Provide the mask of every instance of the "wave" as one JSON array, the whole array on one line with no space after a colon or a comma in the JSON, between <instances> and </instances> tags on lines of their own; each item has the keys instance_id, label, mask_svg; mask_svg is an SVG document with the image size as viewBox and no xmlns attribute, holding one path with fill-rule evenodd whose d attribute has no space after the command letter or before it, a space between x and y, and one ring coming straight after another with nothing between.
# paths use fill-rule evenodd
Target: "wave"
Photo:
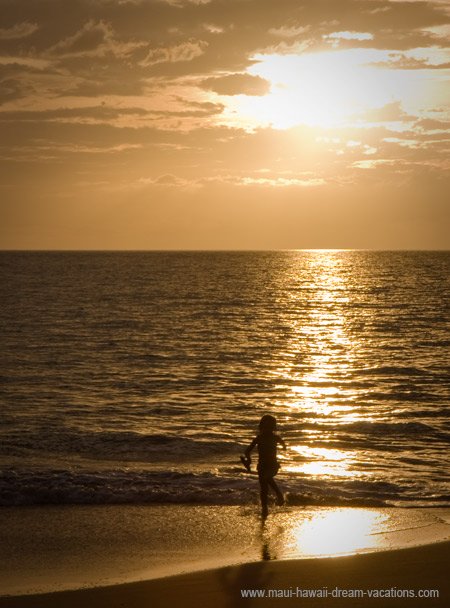
<instances>
[{"instance_id":1,"label":"wave","mask_svg":"<svg viewBox=\"0 0 450 608\"><path fill-rule=\"evenodd\" d=\"M58 419L48 420L47 424L33 422L31 428L18 430L6 425L0 441L0 452L12 465L10 458L21 459L27 462L37 462L29 458L47 459L48 466L52 467L55 460L69 462L74 458L108 462L110 467L121 467L125 463L146 467L158 463L172 463L177 466L190 462L222 462L235 455L244 440L241 436L231 435L229 427L208 429L192 426L189 435L183 434L184 428L172 420L171 425L176 428L168 435L161 426L158 432L144 433L129 429L92 431L61 427ZM345 449L377 450L383 452L402 451L407 443L419 449L432 444L439 450L450 441L450 437L440 416L433 420L430 415L422 422L408 419L396 422L363 420L347 422L317 418L313 421L300 424L303 430L325 433L326 439L325 447L341 447ZM298 422L284 424L282 432L289 445L293 446L300 442ZM427 465L427 454L422 454L423 464ZM323 445L318 435L315 440L316 445ZM128 419L127 424L131 426L135 423ZM180 429L179 434L175 434L176 429Z\"/></svg>"},{"instance_id":2,"label":"wave","mask_svg":"<svg viewBox=\"0 0 450 608\"><path fill-rule=\"evenodd\" d=\"M433 421L434 425L423 422L405 420L400 422L374 421L362 420L346 423L341 423L337 420L331 421L310 422L303 425L303 428L317 433L321 431L328 433L326 441L329 445L351 448L374 449L374 445L379 445L380 449L389 451L397 447L403 448L405 444L412 444L417 449L430 445L430 440L437 447L450 442L450 433L446 432L443 420L438 416ZM315 445L322 444L320 438L315 438ZM288 441L290 435L287 433ZM291 425L294 429L296 425Z\"/></svg>"},{"instance_id":3,"label":"wave","mask_svg":"<svg viewBox=\"0 0 450 608\"><path fill-rule=\"evenodd\" d=\"M29 431L13 432L2 437L0 453L10 456L14 455L19 456L31 452L37 453L75 454L100 459L117 459L146 462L153 462L166 459L170 456L182 459L188 455L190 459L200 456L207 457L216 454L224 454L236 452L236 442L223 435L216 433L213 438L206 438L204 433L200 436L187 437L180 435L170 435L159 433L151 434L139 433L131 431L96 431L92 432L72 430L39 426Z\"/></svg>"},{"instance_id":4,"label":"wave","mask_svg":"<svg viewBox=\"0 0 450 608\"><path fill-rule=\"evenodd\" d=\"M358 371L363 375L374 376L378 377L381 376L423 376L430 375L430 372L421 368L413 366L378 366L376 367L364 368Z\"/></svg>"},{"instance_id":5,"label":"wave","mask_svg":"<svg viewBox=\"0 0 450 608\"><path fill-rule=\"evenodd\" d=\"M76 471L65 469L41 470L11 468L0 472L0 506L9 507L31 505L95 505L168 503L223 505L238 505L258 502L259 493L256 475L243 474L240 468L232 467L225 471L191 473L174 470L152 471L119 469L104 471ZM354 480L327 481L298 479L281 475L280 482L286 494L288 504L296 505L349 506L432 506L450 506L450 496L444 494L426 493L421 484L404 486L393 482Z\"/></svg>"},{"instance_id":6,"label":"wave","mask_svg":"<svg viewBox=\"0 0 450 608\"><path fill-rule=\"evenodd\" d=\"M395 435L415 435L419 434L424 435L435 435L438 431L430 425L419 422L394 422L396 423L382 422L359 421L353 423L338 425L337 430L344 430L361 434L372 434Z\"/></svg>"}]
</instances>

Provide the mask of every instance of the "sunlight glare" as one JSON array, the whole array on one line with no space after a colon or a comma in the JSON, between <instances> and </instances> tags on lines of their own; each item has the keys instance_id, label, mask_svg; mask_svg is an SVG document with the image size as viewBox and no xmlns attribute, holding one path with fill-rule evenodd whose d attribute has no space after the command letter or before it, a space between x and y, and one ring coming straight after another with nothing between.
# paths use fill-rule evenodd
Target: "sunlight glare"
<instances>
[{"instance_id":1,"label":"sunlight glare","mask_svg":"<svg viewBox=\"0 0 450 608\"><path fill-rule=\"evenodd\" d=\"M310 518L300 521L297 526L293 525L292 532L291 548L298 553L313 555L335 555L350 554L362 549L378 547L379 539L374 533L378 532L388 517L376 510L351 510L344 508L338 508L312 514Z\"/></svg>"},{"instance_id":2,"label":"sunlight glare","mask_svg":"<svg viewBox=\"0 0 450 608\"><path fill-rule=\"evenodd\" d=\"M389 60L388 52L371 49L352 49L296 54L258 54L252 58L257 62L247 70L250 74L264 78L271 83L271 92L263 96L237 96L231 104L235 105L234 110L244 121L253 121L255 126L268 125L278 129L286 129L301 124L313 127L329 128L348 126L357 115L393 102L412 103L426 92L426 76L419 74L412 74L413 70L397 70L379 67L373 64Z\"/></svg>"},{"instance_id":3,"label":"sunlight glare","mask_svg":"<svg viewBox=\"0 0 450 608\"><path fill-rule=\"evenodd\" d=\"M319 447L313 447L306 445L292 446L292 451L296 452L305 462L298 464L289 465L284 467L286 471L294 473L301 473L312 476L347 477L355 477L361 474L356 471L349 469L355 458L355 452Z\"/></svg>"}]
</instances>

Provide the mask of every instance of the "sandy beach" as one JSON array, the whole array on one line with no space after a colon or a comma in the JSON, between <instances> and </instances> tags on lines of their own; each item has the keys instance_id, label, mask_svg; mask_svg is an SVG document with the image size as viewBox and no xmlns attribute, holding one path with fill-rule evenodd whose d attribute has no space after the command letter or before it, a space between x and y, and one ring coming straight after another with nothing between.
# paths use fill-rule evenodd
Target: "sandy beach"
<instances>
[{"instance_id":1,"label":"sandy beach","mask_svg":"<svg viewBox=\"0 0 450 608\"><path fill-rule=\"evenodd\" d=\"M282 606L286 605L325 606L448 606L450 599L450 587L448 575L448 565L450 557L450 542L445 542L415 548L380 552L362 555L333 558L311 559L252 563L141 582L89 589L30 596L2 598L0 604L1 608L77 608L82 605L96 608L132 608L182 606L186 608L206 606L217 608L237 606ZM242 598L244 590L262 590L268 597L260 598ZM422 599L414 596L437 593L439 597ZM296 595L315 592L320 595L315 598ZM293 597L285 596L291 592Z\"/></svg>"},{"instance_id":2,"label":"sandy beach","mask_svg":"<svg viewBox=\"0 0 450 608\"><path fill-rule=\"evenodd\" d=\"M92 509L60 508L25 509L1 513L2 539L0 577L3 581L0 608L69 608L83 605L98 608L132 608L178 606L222 606L249 605L276 606L289 605L322 606L447 606L450 599L448 576L450 553L449 509L365 509L333 508L289 509L274 511L262 527L255 510L231 507L160 506L156 507L116 507ZM419 598L419 593L434 597Z\"/></svg>"}]
</instances>

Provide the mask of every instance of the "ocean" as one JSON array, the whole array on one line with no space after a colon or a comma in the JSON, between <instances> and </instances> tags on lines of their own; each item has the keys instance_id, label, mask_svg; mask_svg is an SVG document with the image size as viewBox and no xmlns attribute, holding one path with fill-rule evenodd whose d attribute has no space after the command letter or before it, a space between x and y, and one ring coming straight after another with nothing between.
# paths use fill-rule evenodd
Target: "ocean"
<instances>
[{"instance_id":1,"label":"ocean","mask_svg":"<svg viewBox=\"0 0 450 608\"><path fill-rule=\"evenodd\" d=\"M261 415L274 414L288 449L280 452L279 482L291 505L358 506L450 506L448 405L450 400L449 302L450 252L297 251L255 252L0 252L1 308L0 505L191 503L211 505L258 504L258 477L245 472L238 459L255 434Z\"/></svg>"}]
</instances>

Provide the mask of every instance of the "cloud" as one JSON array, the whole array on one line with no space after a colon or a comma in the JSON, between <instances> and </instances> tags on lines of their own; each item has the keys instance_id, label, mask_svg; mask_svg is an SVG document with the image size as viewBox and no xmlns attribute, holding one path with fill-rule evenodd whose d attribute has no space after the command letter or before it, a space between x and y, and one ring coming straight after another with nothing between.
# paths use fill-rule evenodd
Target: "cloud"
<instances>
[{"instance_id":1,"label":"cloud","mask_svg":"<svg viewBox=\"0 0 450 608\"><path fill-rule=\"evenodd\" d=\"M435 132L448 133L450 130L450 121L445 121L427 118L417 121L416 127L422 131L430 132Z\"/></svg>"},{"instance_id":2,"label":"cloud","mask_svg":"<svg viewBox=\"0 0 450 608\"><path fill-rule=\"evenodd\" d=\"M6 183L28 184L32 201L40 186L60 182L60 189L70 190L72 182L123 184L122 193L142 175L142 184L158 190L159 198L174 196L178 188L184 207L192 188L214 191L238 192L242 202L254 196L258 206L267 193L276 201L323 197L325 192L339 195L337 185L357 186L388 177L397 185L398 175L427 166L439 173L448 157L448 112L444 90L449 57L442 53L450 19L446 3L376 0L213 0L206 2L147 0L3 0L0 36L0 88L1 156L9 160L1 165L0 174ZM292 90L299 92L289 99L289 88L269 84L277 78L256 69L258 60L269 47L283 54L327 51L333 57L333 44L377 62L378 71L362 64L361 78L354 82L355 94L367 88L367 99L351 107L360 114L351 117L343 129L300 126L283 130L260 128L256 108L269 107L280 116L287 116L311 101L311 112L320 111L297 70L292 68ZM335 90L330 84L336 74L331 67L328 81L310 69L325 92L321 98L333 102L343 79L337 73ZM420 106L407 89L414 79L420 92ZM374 96L370 92L363 74L374 74Z\"/></svg>"},{"instance_id":3,"label":"cloud","mask_svg":"<svg viewBox=\"0 0 450 608\"><path fill-rule=\"evenodd\" d=\"M310 31L310 26L304 26L296 24L297 25L283 25L279 27L269 29L268 33L281 38L296 38L300 37L304 35Z\"/></svg>"},{"instance_id":4,"label":"cloud","mask_svg":"<svg viewBox=\"0 0 450 608\"><path fill-rule=\"evenodd\" d=\"M169 173L156 177L140 178L135 184L136 187L149 186L158 186L168 188L197 188L206 187L215 184L225 184L240 187L261 186L259 187L282 188L292 187L309 188L322 186L326 184L324 179L317 177L275 176L269 177L262 177L259 175L237 175L225 173L205 178L188 179Z\"/></svg>"},{"instance_id":5,"label":"cloud","mask_svg":"<svg viewBox=\"0 0 450 608\"><path fill-rule=\"evenodd\" d=\"M364 40L373 40L374 37L373 34L366 32L342 31L337 32L333 32L329 34L324 35L324 39L337 40L355 40L359 41Z\"/></svg>"},{"instance_id":6,"label":"cloud","mask_svg":"<svg viewBox=\"0 0 450 608\"><path fill-rule=\"evenodd\" d=\"M179 7L183 7L183 5L193 4L196 5L207 4L213 1L214 0L162 0L165 2L170 5L176 6Z\"/></svg>"},{"instance_id":7,"label":"cloud","mask_svg":"<svg viewBox=\"0 0 450 608\"><path fill-rule=\"evenodd\" d=\"M234 181L238 185L248 186L253 185L275 187L295 187L308 188L322 186L326 183L324 179L320 178L304 179L281 177L272 178L268 177L244 177Z\"/></svg>"},{"instance_id":8,"label":"cloud","mask_svg":"<svg viewBox=\"0 0 450 608\"><path fill-rule=\"evenodd\" d=\"M91 120L104 121L108 121L116 119L125 115L140 116L146 116L149 112L143 108L135 107L124 108L116 107L118 108L103 106L88 106L84 107L63 107L46 110L28 110L4 111L0 113L0 121L29 122L55 122L59 121L76 122L87 122Z\"/></svg>"},{"instance_id":9,"label":"cloud","mask_svg":"<svg viewBox=\"0 0 450 608\"><path fill-rule=\"evenodd\" d=\"M140 189L155 186L160 188L177 190L182 189L187 189L198 188L200 185L198 180L190 180L170 173L166 173L155 177L142 177L132 184L132 189ZM124 185L125 189L129 187L129 185Z\"/></svg>"},{"instance_id":10,"label":"cloud","mask_svg":"<svg viewBox=\"0 0 450 608\"><path fill-rule=\"evenodd\" d=\"M142 66L150 66L161 63L172 63L193 61L191 60L202 55L208 45L207 41L190 39L190 40L184 42L173 46L154 48L149 51L144 59L138 63Z\"/></svg>"},{"instance_id":11,"label":"cloud","mask_svg":"<svg viewBox=\"0 0 450 608\"><path fill-rule=\"evenodd\" d=\"M15 25L9 28L0 28L0 40L12 40L25 38L29 36L39 29L39 25L37 23L23 22Z\"/></svg>"},{"instance_id":12,"label":"cloud","mask_svg":"<svg viewBox=\"0 0 450 608\"><path fill-rule=\"evenodd\" d=\"M101 105L91 106L66 107L44 110L16 110L0 112L0 123L7 124L26 124L63 123L77 125L109 125L120 129L127 127L138 129L148 126L170 129L181 130L181 123L193 121L193 127L197 123L222 111L222 105L209 102L201 103L190 103L179 98L175 109L151 109L140 107L126 107Z\"/></svg>"},{"instance_id":13,"label":"cloud","mask_svg":"<svg viewBox=\"0 0 450 608\"><path fill-rule=\"evenodd\" d=\"M356 119L371 123L387 122L410 121L415 120L414 116L409 115L404 111L400 102L396 101L377 108L368 110L355 116Z\"/></svg>"},{"instance_id":14,"label":"cloud","mask_svg":"<svg viewBox=\"0 0 450 608\"><path fill-rule=\"evenodd\" d=\"M201 87L215 92L221 95L227 95L229 96L242 94L252 96L261 96L267 94L270 90L270 82L259 76L255 76L248 74L242 74L239 73L216 77L203 80L200 84Z\"/></svg>"},{"instance_id":15,"label":"cloud","mask_svg":"<svg viewBox=\"0 0 450 608\"><path fill-rule=\"evenodd\" d=\"M393 161L382 159L378 159L376 160L366 160L356 161L351 165L356 168L365 170L370 169L374 169L379 166L384 165L392 165Z\"/></svg>"},{"instance_id":16,"label":"cloud","mask_svg":"<svg viewBox=\"0 0 450 608\"><path fill-rule=\"evenodd\" d=\"M8 55L0 56L0 65L13 65L18 66L19 69L26 68L39 70L43 70L51 67L51 63L48 59L24 56L24 57Z\"/></svg>"},{"instance_id":17,"label":"cloud","mask_svg":"<svg viewBox=\"0 0 450 608\"><path fill-rule=\"evenodd\" d=\"M450 62L444 62L430 63L430 60L422 59L398 53L392 53L387 61L377 62L370 64L374 67L398 70L414 70L418 69L422 70L437 69L450 69Z\"/></svg>"},{"instance_id":18,"label":"cloud","mask_svg":"<svg viewBox=\"0 0 450 608\"><path fill-rule=\"evenodd\" d=\"M97 50L99 46L109 40L113 40L113 32L111 26L102 21L98 22L90 20L78 31L71 36L60 41L55 45L49 49L49 53L68 55L75 54L85 54Z\"/></svg>"},{"instance_id":19,"label":"cloud","mask_svg":"<svg viewBox=\"0 0 450 608\"><path fill-rule=\"evenodd\" d=\"M66 57L74 56L91 57L95 56L100 57L110 54L117 56L125 56L146 45L142 40L141 42L131 41L125 42L116 40L115 33L110 23L108 23L102 20L98 21L91 19L79 30L74 34L57 42L56 44L49 48L47 52L51 55Z\"/></svg>"},{"instance_id":20,"label":"cloud","mask_svg":"<svg viewBox=\"0 0 450 608\"><path fill-rule=\"evenodd\" d=\"M49 62L41 60L25 59L13 57L0 57L0 104L16 100L33 95L35 89L33 84L33 80L40 77L43 71L49 66Z\"/></svg>"},{"instance_id":21,"label":"cloud","mask_svg":"<svg viewBox=\"0 0 450 608\"><path fill-rule=\"evenodd\" d=\"M21 82L16 79L1 79L0 100L0 104L14 100L24 96L26 92L23 87Z\"/></svg>"}]
</instances>

